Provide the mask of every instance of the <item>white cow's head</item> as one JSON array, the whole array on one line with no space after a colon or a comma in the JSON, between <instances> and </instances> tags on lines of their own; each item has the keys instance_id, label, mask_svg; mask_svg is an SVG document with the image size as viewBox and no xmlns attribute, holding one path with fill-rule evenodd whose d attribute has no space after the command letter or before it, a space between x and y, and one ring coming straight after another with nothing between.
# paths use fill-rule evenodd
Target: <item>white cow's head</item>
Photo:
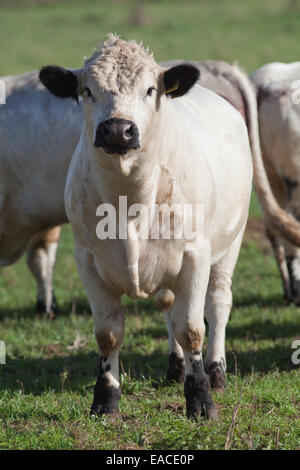
<instances>
[{"instance_id":1,"label":"white cow's head","mask_svg":"<svg viewBox=\"0 0 300 470\"><path fill-rule=\"evenodd\" d=\"M175 98L184 95L195 83L199 77L199 70L191 64L181 64L166 71L156 63L152 55L135 42L126 42L111 34L106 41L100 45L91 58L86 60L83 68L73 71L54 66L48 66L41 69L40 78L43 84L55 95L59 97L71 97L78 100L78 94L83 97L84 114L89 137L95 148L108 154L119 155L133 152L136 148L145 148L152 132L163 101L168 97Z\"/></svg>"}]
</instances>

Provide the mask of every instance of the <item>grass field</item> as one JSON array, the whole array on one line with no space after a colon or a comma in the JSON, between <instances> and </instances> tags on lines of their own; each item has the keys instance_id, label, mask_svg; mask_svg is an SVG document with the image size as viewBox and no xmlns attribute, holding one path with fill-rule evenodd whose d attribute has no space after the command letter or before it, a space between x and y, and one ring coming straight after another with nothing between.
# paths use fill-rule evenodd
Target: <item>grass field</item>
<instances>
[{"instance_id":1,"label":"grass field","mask_svg":"<svg viewBox=\"0 0 300 470\"><path fill-rule=\"evenodd\" d=\"M71 232L69 226L64 227L55 274L55 290L63 312L53 322L34 316L35 284L22 258L16 265L0 270L0 340L5 341L7 349L7 365L0 365L0 449L224 449L225 445L232 449L300 449L300 370L291 364L292 341L300 336L300 309L284 305L276 266L258 220L260 212L254 196L251 207L251 221L240 256L233 283L234 305L227 331L227 356L228 364L227 387L224 394L214 396L221 417L217 423L188 421L185 417L183 390L181 385L167 386L165 382L167 363L167 335L163 316L156 311L151 300L136 302L123 298L126 315L126 333L121 353L121 418L91 419L88 413L97 371L97 349L93 334L93 324L85 294L74 264ZM181 1L148 1L139 15L131 2L125 1L87 2L70 1L43 5L15 6L0 5L0 75L15 74L51 63L69 66L81 66L84 55L89 55L96 44L111 30L127 38L142 39L154 52L157 60L176 58L238 60L249 71L264 63L275 60L292 61L300 58L300 5L295 1L278 0L252 1L225 0Z\"/></svg>"}]
</instances>

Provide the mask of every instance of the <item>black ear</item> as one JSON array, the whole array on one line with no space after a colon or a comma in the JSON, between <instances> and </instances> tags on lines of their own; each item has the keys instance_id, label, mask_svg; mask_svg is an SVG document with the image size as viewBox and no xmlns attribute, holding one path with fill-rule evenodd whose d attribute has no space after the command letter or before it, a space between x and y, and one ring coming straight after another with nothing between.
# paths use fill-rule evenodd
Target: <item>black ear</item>
<instances>
[{"instance_id":1,"label":"black ear","mask_svg":"<svg viewBox=\"0 0 300 470\"><path fill-rule=\"evenodd\" d=\"M174 98L181 96L187 93L194 84L196 83L200 76L200 72L198 68L193 65L187 64L181 64L168 69L164 74L163 80L167 96Z\"/></svg>"},{"instance_id":2,"label":"black ear","mask_svg":"<svg viewBox=\"0 0 300 470\"><path fill-rule=\"evenodd\" d=\"M55 66L45 66L40 70L39 77L44 86L53 94L58 97L65 98L72 98L78 101L78 79L74 73L61 67Z\"/></svg>"}]
</instances>

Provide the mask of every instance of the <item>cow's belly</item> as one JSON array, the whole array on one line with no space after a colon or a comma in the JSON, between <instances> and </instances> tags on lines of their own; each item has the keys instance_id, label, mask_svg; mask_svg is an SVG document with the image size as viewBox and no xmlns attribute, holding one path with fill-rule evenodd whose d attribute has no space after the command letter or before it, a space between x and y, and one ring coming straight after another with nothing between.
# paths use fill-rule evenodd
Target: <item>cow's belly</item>
<instances>
[{"instance_id":1,"label":"cow's belly","mask_svg":"<svg viewBox=\"0 0 300 470\"><path fill-rule=\"evenodd\" d=\"M184 251L182 241L158 240L141 240L139 246L140 255L137 262L138 283L141 296L145 297L154 295L161 288L173 288L182 266L182 259ZM97 270L103 282L113 290L120 293L124 293L131 297L140 296L133 294L133 287L132 279L130 275L130 265L133 265L132 260L127 257L124 243L118 240L112 240L105 242L101 242L102 247L94 254L94 258Z\"/></svg>"},{"instance_id":2,"label":"cow's belly","mask_svg":"<svg viewBox=\"0 0 300 470\"><path fill-rule=\"evenodd\" d=\"M52 228L53 226L65 223L64 211L59 211L64 214L59 213L57 217L49 213L49 217L46 211L43 215L33 214L21 207L18 209L13 205L8 203L5 204L0 213L0 266L4 266L12 264L27 250L29 244L34 236L45 230Z\"/></svg>"},{"instance_id":3,"label":"cow's belly","mask_svg":"<svg viewBox=\"0 0 300 470\"><path fill-rule=\"evenodd\" d=\"M14 263L25 251L31 239L34 234L30 234L27 232L23 232L15 235L11 237L4 235L0 236L0 266L6 266Z\"/></svg>"},{"instance_id":4,"label":"cow's belly","mask_svg":"<svg viewBox=\"0 0 300 470\"><path fill-rule=\"evenodd\" d=\"M186 242L182 240L148 240L138 240L138 259L129 259L125 241L117 240L93 241L90 248L94 255L97 270L104 283L109 286L112 290L127 294L130 297L145 297L154 295L160 288L174 289L182 268L183 256L187 248ZM213 217L206 223L210 225L209 233L200 233L200 239L199 249L203 244L203 240L207 241L211 248L211 253L207 253L211 258L211 265L220 259L244 228L247 219L251 190L251 176L249 181L240 181L240 185L233 186L237 199L236 204L232 204L231 198L226 196L226 191L220 197L220 203L217 203ZM136 263L137 269L137 278L140 295L134 293L132 278L129 267ZM209 210L207 215L209 219ZM94 248L98 245L98 249Z\"/></svg>"},{"instance_id":5,"label":"cow's belly","mask_svg":"<svg viewBox=\"0 0 300 470\"><path fill-rule=\"evenodd\" d=\"M23 253L32 235L31 228L26 222L26 218L22 211L18 211L6 196L4 189L0 193L0 266L3 266L11 264L17 260Z\"/></svg>"}]
</instances>

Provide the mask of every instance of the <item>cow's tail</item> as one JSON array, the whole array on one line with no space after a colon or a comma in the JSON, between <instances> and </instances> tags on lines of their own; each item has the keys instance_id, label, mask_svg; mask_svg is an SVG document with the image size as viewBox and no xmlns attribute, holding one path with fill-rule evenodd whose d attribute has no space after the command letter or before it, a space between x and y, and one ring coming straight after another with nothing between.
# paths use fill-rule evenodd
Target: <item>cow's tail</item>
<instances>
[{"instance_id":1,"label":"cow's tail","mask_svg":"<svg viewBox=\"0 0 300 470\"><path fill-rule=\"evenodd\" d=\"M273 194L264 166L260 145L256 90L246 74L236 66L232 66L232 77L235 83L239 88L243 99L246 112L246 116L250 145L252 153L254 174L253 176L255 189L269 225L281 236L293 244L300 246L300 223L290 214L280 207L276 199Z\"/></svg>"}]
</instances>

